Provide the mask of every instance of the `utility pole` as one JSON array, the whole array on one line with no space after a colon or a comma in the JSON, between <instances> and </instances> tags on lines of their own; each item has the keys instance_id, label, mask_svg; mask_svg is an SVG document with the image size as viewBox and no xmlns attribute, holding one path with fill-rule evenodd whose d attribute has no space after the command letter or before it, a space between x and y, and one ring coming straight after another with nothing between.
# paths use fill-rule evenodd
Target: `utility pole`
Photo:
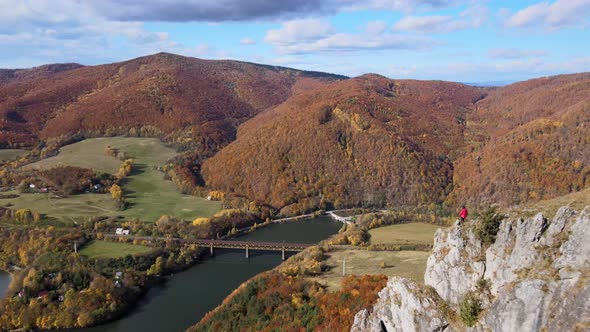
<instances>
[{"instance_id":1,"label":"utility pole","mask_svg":"<svg viewBox=\"0 0 590 332\"><path fill-rule=\"evenodd\" d=\"M77 243L78 242L74 241L74 252L77 253Z\"/></svg>"}]
</instances>

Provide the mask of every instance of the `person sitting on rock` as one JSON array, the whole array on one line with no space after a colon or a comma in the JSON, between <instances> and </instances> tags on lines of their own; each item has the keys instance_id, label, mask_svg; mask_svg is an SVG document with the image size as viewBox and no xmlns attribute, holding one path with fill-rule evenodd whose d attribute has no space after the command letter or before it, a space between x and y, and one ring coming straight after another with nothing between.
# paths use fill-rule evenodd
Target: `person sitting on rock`
<instances>
[{"instance_id":1,"label":"person sitting on rock","mask_svg":"<svg viewBox=\"0 0 590 332\"><path fill-rule=\"evenodd\" d=\"M462 223L465 222L466 219L468 215L468 211L465 206L462 206L462 208L459 215L461 224Z\"/></svg>"}]
</instances>

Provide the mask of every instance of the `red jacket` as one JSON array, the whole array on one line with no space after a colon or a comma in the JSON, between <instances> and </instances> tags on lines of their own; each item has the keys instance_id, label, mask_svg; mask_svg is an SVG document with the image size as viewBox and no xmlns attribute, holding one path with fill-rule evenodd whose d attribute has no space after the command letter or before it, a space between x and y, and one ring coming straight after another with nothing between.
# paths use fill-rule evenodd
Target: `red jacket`
<instances>
[{"instance_id":1,"label":"red jacket","mask_svg":"<svg viewBox=\"0 0 590 332\"><path fill-rule=\"evenodd\" d=\"M464 208L460 211L460 215L459 216L464 219L468 216L468 212L466 208Z\"/></svg>"}]
</instances>

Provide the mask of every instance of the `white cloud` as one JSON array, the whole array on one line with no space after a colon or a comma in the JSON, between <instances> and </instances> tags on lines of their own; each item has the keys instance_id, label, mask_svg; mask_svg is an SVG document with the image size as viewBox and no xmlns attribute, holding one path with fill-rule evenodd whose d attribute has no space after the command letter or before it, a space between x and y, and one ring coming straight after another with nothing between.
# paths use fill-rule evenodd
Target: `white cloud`
<instances>
[{"instance_id":1,"label":"white cloud","mask_svg":"<svg viewBox=\"0 0 590 332\"><path fill-rule=\"evenodd\" d=\"M266 42L277 45L287 45L302 42L307 42L320 39L333 33L334 29L332 25L328 21L320 19L304 19L300 20L295 20L284 22L281 27L281 28L273 30L269 30L266 35L265 40Z\"/></svg>"},{"instance_id":2,"label":"white cloud","mask_svg":"<svg viewBox=\"0 0 590 332\"><path fill-rule=\"evenodd\" d=\"M488 56L492 58L511 59L518 59L534 57L539 57L546 56L548 52L541 50L524 50L512 48L496 48L488 51Z\"/></svg>"},{"instance_id":3,"label":"white cloud","mask_svg":"<svg viewBox=\"0 0 590 332\"><path fill-rule=\"evenodd\" d=\"M546 2L542 2L535 4L523 9L508 17L505 23L506 27L512 27L519 28L533 26L542 26L551 29L566 27L576 27L587 26L589 22L590 12L590 0L558 0L552 3Z\"/></svg>"},{"instance_id":4,"label":"white cloud","mask_svg":"<svg viewBox=\"0 0 590 332\"><path fill-rule=\"evenodd\" d=\"M352 35L354 34L337 33L327 37L308 42L294 43L287 45L279 45L277 49L280 54L304 54L311 53L344 52L370 50L427 50L438 44L430 39L416 37L412 37L390 34L386 34L374 36L364 34Z\"/></svg>"},{"instance_id":5,"label":"white cloud","mask_svg":"<svg viewBox=\"0 0 590 332\"><path fill-rule=\"evenodd\" d=\"M460 13L458 17L436 15L424 16L407 16L395 23L392 29L395 31L406 31L424 33L449 32L471 28L475 28L479 27L485 23L488 17L488 10L485 6L476 5L468 8L464 11Z\"/></svg>"},{"instance_id":6,"label":"white cloud","mask_svg":"<svg viewBox=\"0 0 590 332\"><path fill-rule=\"evenodd\" d=\"M244 38L240 40L240 44L245 45L255 45L256 43L256 41L254 39L250 38Z\"/></svg>"},{"instance_id":7,"label":"white cloud","mask_svg":"<svg viewBox=\"0 0 590 332\"><path fill-rule=\"evenodd\" d=\"M371 21L366 24L366 25L365 29L367 33L368 34L373 35L377 35L383 33L387 28L387 23L383 21Z\"/></svg>"},{"instance_id":8,"label":"white cloud","mask_svg":"<svg viewBox=\"0 0 590 332\"><path fill-rule=\"evenodd\" d=\"M387 49L410 50L422 50L432 48L436 43L430 39L419 37L411 37L388 33L381 33L386 29L386 24L382 22L370 22L363 33L358 34L338 33L328 21L321 19L307 19L284 22L280 28L267 31L264 41L274 45L279 54L303 54L323 52L345 52L359 50L374 50Z\"/></svg>"},{"instance_id":9,"label":"white cloud","mask_svg":"<svg viewBox=\"0 0 590 332\"><path fill-rule=\"evenodd\" d=\"M430 32L434 31L442 25L447 25L451 21L452 17L448 16L407 16L400 20L393 26L393 30L398 31L407 31Z\"/></svg>"}]
</instances>

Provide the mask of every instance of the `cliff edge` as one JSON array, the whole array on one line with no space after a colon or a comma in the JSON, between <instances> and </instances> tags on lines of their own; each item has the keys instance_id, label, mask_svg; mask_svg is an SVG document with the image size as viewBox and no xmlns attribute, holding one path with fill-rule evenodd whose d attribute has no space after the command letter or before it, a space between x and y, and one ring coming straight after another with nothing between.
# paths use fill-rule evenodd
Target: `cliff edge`
<instances>
[{"instance_id":1,"label":"cliff edge","mask_svg":"<svg viewBox=\"0 0 590 332\"><path fill-rule=\"evenodd\" d=\"M357 313L351 331L582 331L590 331L590 205L580 213L566 207L560 208L552 220L548 220L541 214L525 219L504 219L499 225L494 241L490 243L483 241L477 231L480 221L467 225L456 225L445 231L439 229L435 236L433 251L428 261L423 285L401 278L391 278L386 287L379 294L379 300L373 307Z\"/></svg>"}]
</instances>

